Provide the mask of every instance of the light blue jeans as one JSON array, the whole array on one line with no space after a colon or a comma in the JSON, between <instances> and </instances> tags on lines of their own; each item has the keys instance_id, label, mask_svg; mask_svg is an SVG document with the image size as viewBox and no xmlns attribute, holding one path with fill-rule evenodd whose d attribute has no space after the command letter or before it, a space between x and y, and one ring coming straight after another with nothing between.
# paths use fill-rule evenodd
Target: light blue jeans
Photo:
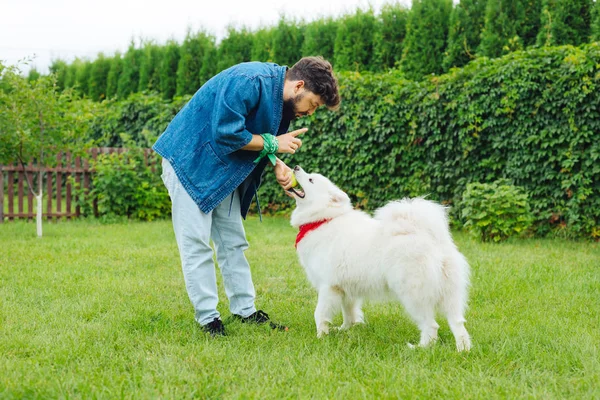
<instances>
[{"instance_id":1,"label":"light blue jeans","mask_svg":"<svg viewBox=\"0 0 600 400\"><path fill-rule=\"evenodd\" d=\"M215 268L210 240L214 243L218 264L221 270L226 294L229 300L231 313L246 317L257 311L254 304L255 294L250 268L244 253L248 246L240 212L240 199L237 189L210 213L206 214L202 212L183 187L169 162L163 158L162 164L163 172L161 176L170 196L172 204L172 220L181 260L186 289L195 311L195 319L202 326L221 316L216 309L218 302L218 295Z\"/></svg>"}]
</instances>

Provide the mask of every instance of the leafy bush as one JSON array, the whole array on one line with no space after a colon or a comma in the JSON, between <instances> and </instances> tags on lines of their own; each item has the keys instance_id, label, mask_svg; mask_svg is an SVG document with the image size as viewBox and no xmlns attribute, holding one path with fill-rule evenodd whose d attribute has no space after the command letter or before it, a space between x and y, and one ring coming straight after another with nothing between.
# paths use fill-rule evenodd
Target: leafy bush
<instances>
[{"instance_id":1,"label":"leafy bush","mask_svg":"<svg viewBox=\"0 0 600 400\"><path fill-rule=\"evenodd\" d=\"M518 235L523 233L530 227L532 220L527 194L519 187L512 185L507 180L499 180L492 183L472 183L468 184L461 203L461 212L465 222L464 226L483 241L492 241L497 242L505 239L515 234Z\"/></svg>"},{"instance_id":2,"label":"leafy bush","mask_svg":"<svg viewBox=\"0 0 600 400\"><path fill-rule=\"evenodd\" d=\"M342 73L339 77L343 105L337 113L320 108L312 117L295 122L293 128L308 127L308 132L302 136L303 146L295 155L281 157L289 165L301 165L308 171L322 172L349 194L360 208L373 209L392 199L429 194L431 198L453 206L459 201L470 182L492 182L501 178L509 179L528 193L537 236L552 235L600 237L600 117L600 43L579 47L565 46L516 52L495 60L482 58L450 73L418 82L408 80L398 71L381 74L361 73ZM279 209L293 205L271 176L267 176L259 193L264 209ZM460 208L452 207L452 213L456 216Z\"/></svg>"},{"instance_id":3,"label":"leafy bush","mask_svg":"<svg viewBox=\"0 0 600 400\"><path fill-rule=\"evenodd\" d=\"M144 150L133 148L123 153L101 154L91 164L95 172L92 183L92 188L89 194L84 193L84 189L79 186L75 188L77 201L84 215L92 215L95 201L97 205L97 216L104 220L108 220L123 217L149 221L170 216L170 203L168 194L161 180L159 171L152 171L151 167L146 164L144 158ZM151 153L148 159L159 158Z\"/></svg>"},{"instance_id":4,"label":"leafy bush","mask_svg":"<svg viewBox=\"0 0 600 400\"><path fill-rule=\"evenodd\" d=\"M102 112L97 113L89 125L88 135L95 145L101 147L124 147L132 144L136 147L151 147L159 136L166 128L172 119L191 97L188 95L176 98L171 101L166 101L157 93L136 93L123 100L119 101L112 99L102 103Z\"/></svg>"},{"instance_id":5,"label":"leafy bush","mask_svg":"<svg viewBox=\"0 0 600 400\"><path fill-rule=\"evenodd\" d=\"M342 106L337 113L321 108L313 115L295 122L291 129L306 127L310 130L302 136L304 146L294 155L283 155L282 159L291 166L299 164L307 170L324 173L350 195L356 205L364 209L375 209L390 200L410 196L425 195L449 205L456 205L462 198L468 184L474 182L492 182L501 178L509 179L528 193L534 222L533 227L537 235L583 236L594 239L600 238L600 117L600 43L579 47L565 46L516 52L495 60L481 58L449 73L417 82L408 80L401 72L394 70L384 73L339 73ZM124 139L131 138L139 146L150 147L187 99L167 104L157 95L136 95L125 101L101 103L107 110L93 121L91 133L103 146L120 146ZM280 212L293 206L293 202L285 195L272 176L266 176L259 193L264 210ZM452 207L453 218L460 219L459 207Z\"/></svg>"}]
</instances>

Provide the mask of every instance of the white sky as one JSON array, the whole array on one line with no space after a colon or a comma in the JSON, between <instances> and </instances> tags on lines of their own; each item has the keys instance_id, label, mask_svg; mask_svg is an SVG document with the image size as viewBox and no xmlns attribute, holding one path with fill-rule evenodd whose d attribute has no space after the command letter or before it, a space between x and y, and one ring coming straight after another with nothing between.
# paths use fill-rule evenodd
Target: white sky
<instances>
[{"instance_id":1,"label":"white sky","mask_svg":"<svg viewBox=\"0 0 600 400\"><path fill-rule=\"evenodd\" d=\"M254 30L262 25L275 25L282 13L289 17L311 21L324 16L338 16L345 13L352 13L358 8L366 9L371 5L377 13L383 4L400 2L410 7L410 0L305 0L285 1L263 0L107 0L99 1L77 0L0 0L0 59L6 64L15 64L19 59L36 55L32 63L40 72L45 73L52 60L59 58L70 62L76 57L94 59L100 51L111 56L116 50L125 51L132 38L152 39L161 44L172 38L181 43L189 26L194 32L203 29L221 39L225 34L227 25L246 26Z\"/></svg>"}]
</instances>

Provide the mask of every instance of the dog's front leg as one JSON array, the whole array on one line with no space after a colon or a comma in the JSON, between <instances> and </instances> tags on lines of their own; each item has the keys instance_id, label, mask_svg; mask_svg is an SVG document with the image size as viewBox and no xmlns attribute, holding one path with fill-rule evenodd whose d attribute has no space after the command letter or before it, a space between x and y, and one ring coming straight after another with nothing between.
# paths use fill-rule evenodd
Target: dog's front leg
<instances>
[{"instance_id":1,"label":"dog's front leg","mask_svg":"<svg viewBox=\"0 0 600 400\"><path fill-rule=\"evenodd\" d=\"M333 319L335 312L340 310L341 304L341 298L340 294L330 287L328 286L320 289L318 295L318 301L314 316L315 316L315 320L317 332L317 337L320 338L329 333L329 326Z\"/></svg>"},{"instance_id":2,"label":"dog's front leg","mask_svg":"<svg viewBox=\"0 0 600 400\"><path fill-rule=\"evenodd\" d=\"M342 305L343 323L339 330L344 330L348 329L355 324L364 323L364 318L363 313L361 307L362 303L362 299L356 299L352 298L345 294L342 298Z\"/></svg>"}]
</instances>

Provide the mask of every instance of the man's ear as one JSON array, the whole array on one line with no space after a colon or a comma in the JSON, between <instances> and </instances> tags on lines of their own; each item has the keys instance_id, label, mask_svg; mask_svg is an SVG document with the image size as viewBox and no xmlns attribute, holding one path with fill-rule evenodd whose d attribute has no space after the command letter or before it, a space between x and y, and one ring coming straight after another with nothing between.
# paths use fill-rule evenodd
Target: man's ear
<instances>
[{"instance_id":1,"label":"man's ear","mask_svg":"<svg viewBox=\"0 0 600 400\"><path fill-rule=\"evenodd\" d=\"M347 194L341 190L337 188L336 188L331 191L330 192L330 196L331 204L335 206L341 206L350 202L350 200Z\"/></svg>"},{"instance_id":2,"label":"man's ear","mask_svg":"<svg viewBox=\"0 0 600 400\"><path fill-rule=\"evenodd\" d=\"M300 81L297 81L294 87L295 91L295 94L297 94L299 90L303 89L305 86L305 82L302 80L298 80Z\"/></svg>"}]
</instances>

